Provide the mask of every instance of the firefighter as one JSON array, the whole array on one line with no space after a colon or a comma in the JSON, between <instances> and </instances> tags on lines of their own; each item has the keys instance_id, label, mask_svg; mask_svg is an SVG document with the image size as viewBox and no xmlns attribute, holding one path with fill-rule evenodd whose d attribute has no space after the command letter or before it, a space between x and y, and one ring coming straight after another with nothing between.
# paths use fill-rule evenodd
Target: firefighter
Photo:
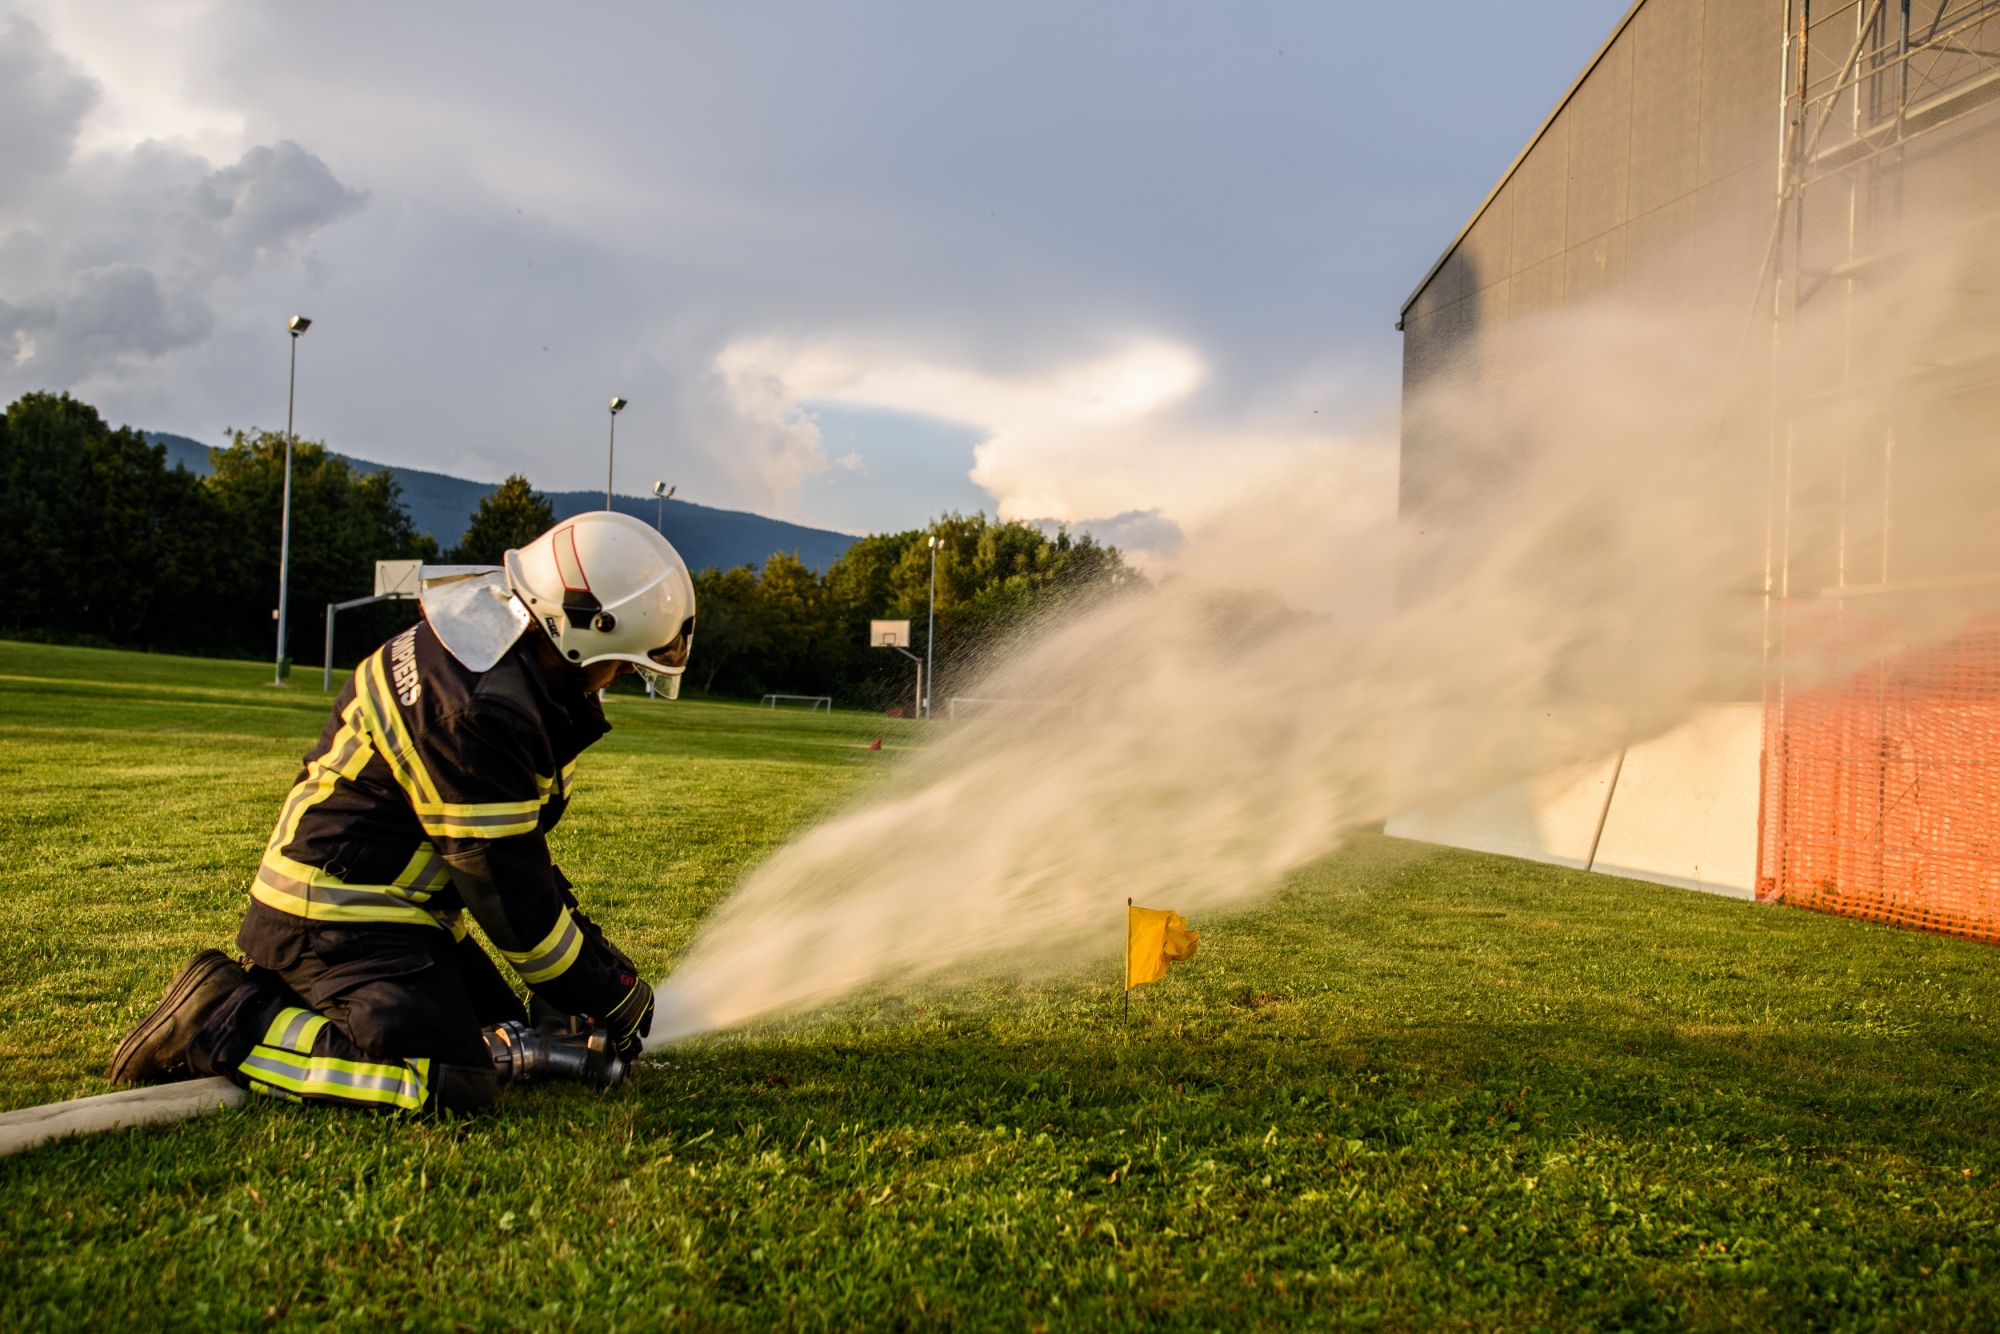
<instances>
[{"instance_id":1,"label":"firefighter","mask_svg":"<svg viewBox=\"0 0 2000 1334\"><path fill-rule=\"evenodd\" d=\"M502 1083L559 1073L607 1084L627 1077L650 1026L653 994L636 967L581 910L546 841L569 802L577 756L609 729L597 693L622 671L638 670L675 698L694 632L694 590L685 564L661 534L634 518L604 510L570 518L492 567L425 567L420 622L374 652L355 671L283 806L253 883L237 943L242 960L208 949L184 968L156 1009L119 1044L107 1074L120 1083L221 1075L252 1091L303 1101L376 1108L470 1110L490 1102ZM470 915L535 998L535 1025L491 958L467 935Z\"/></svg>"}]
</instances>

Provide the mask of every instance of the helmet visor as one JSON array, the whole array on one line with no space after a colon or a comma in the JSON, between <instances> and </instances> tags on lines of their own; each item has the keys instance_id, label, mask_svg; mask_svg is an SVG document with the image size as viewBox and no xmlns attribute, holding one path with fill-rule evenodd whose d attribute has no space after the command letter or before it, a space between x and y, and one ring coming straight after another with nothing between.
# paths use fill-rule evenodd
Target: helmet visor
<instances>
[{"instance_id":1,"label":"helmet visor","mask_svg":"<svg viewBox=\"0 0 2000 1334\"><path fill-rule=\"evenodd\" d=\"M652 662L669 671L679 671L685 668L691 647L694 619L690 617L683 621L677 634L667 644L649 651L646 655Z\"/></svg>"}]
</instances>

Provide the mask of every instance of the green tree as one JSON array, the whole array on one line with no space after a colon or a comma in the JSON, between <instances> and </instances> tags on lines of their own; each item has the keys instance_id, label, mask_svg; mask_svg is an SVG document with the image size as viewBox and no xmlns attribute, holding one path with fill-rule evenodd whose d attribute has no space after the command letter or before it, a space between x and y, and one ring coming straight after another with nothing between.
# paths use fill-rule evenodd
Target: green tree
<instances>
[{"instance_id":1,"label":"green tree","mask_svg":"<svg viewBox=\"0 0 2000 1334\"><path fill-rule=\"evenodd\" d=\"M758 577L759 603L767 640L761 669L766 690L799 693L830 693L846 657L841 622L823 579L791 553L778 552L767 558Z\"/></svg>"},{"instance_id":2,"label":"green tree","mask_svg":"<svg viewBox=\"0 0 2000 1334\"><path fill-rule=\"evenodd\" d=\"M13 580L0 623L9 629L136 646L261 657L271 652L286 449L278 432L233 432L207 480L165 465L165 453L128 428L113 431L93 408L66 395L28 394L0 416L0 555ZM760 569L704 570L695 576L699 618L689 684L718 693L820 692L865 705L903 699L910 681L907 662L867 646L871 618L909 618L923 649L930 605L931 537L937 537L936 631L940 689L1042 617L1063 614L1137 580L1114 548L1023 525L952 513L920 529L859 539L822 575L790 553L774 553ZM378 559L438 559L437 542L414 531L391 472L361 472L317 442L303 441L292 452L291 650L306 661L318 658L324 605L367 594ZM451 556L466 563L491 563L554 525L553 507L518 474L487 495ZM372 648L416 614L410 604L386 604L343 615L336 662Z\"/></svg>"},{"instance_id":3,"label":"green tree","mask_svg":"<svg viewBox=\"0 0 2000 1334\"><path fill-rule=\"evenodd\" d=\"M935 598L937 690L946 691L953 676L976 670L989 654L1046 617L1071 613L1097 598L1140 581L1116 549L1060 530L1052 535L1030 525L951 513L921 529L860 539L827 571L826 584L843 620L842 638L848 648L841 682L846 698L873 704L897 699L908 686L908 668L899 656L866 649L869 619L910 619L918 652L925 652L931 602L931 536L939 537Z\"/></svg>"},{"instance_id":4,"label":"green tree","mask_svg":"<svg viewBox=\"0 0 2000 1334\"><path fill-rule=\"evenodd\" d=\"M522 474L508 476L499 487L482 498L470 525L448 558L455 563L498 565L505 550L523 547L555 525L554 509L546 496L534 489Z\"/></svg>"},{"instance_id":5,"label":"green tree","mask_svg":"<svg viewBox=\"0 0 2000 1334\"><path fill-rule=\"evenodd\" d=\"M904 701L911 684L907 659L867 646L871 619L910 619L918 652L924 651L930 598L931 536L942 538L937 575L937 661L940 690L948 689L952 677L977 668L986 656L1046 617L1065 614L1139 580L1115 549L1059 531L1052 535L1028 525L950 514L923 529L860 538L820 576L791 554L775 553L760 570L703 571L696 580L699 631L690 669L706 691L746 696L772 691L831 694L847 703L877 706Z\"/></svg>"},{"instance_id":6,"label":"green tree","mask_svg":"<svg viewBox=\"0 0 2000 1334\"><path fill-rule=\"evenodd\" d=\"M298 441L292 460L292 523L289 579L291 652L304 661L319 659L325 605L366 595L373 589L374 562L381 559L439 559L436 541L414 529L391 471L360 473L318 441ZM277 592L285 449L283 433L235 431L229 448L212 451L213 472L206 482L228 527L226 584L230 593L216 613L224 619L230 642L252 653L270 651ZM411 604L391 604L361 609L371 615L345 615L340 625L342 641L358 652L372 647L415 614Z\"/></svg>"},{"instance_id":7,"label":"green tree","mask_svg":"<svg viewBox=\"0 0 2000 1334\"><path fill-rule=\"evenodd\" d=\"M757 573L749 564L725 570L710 567L694 574L697 622L689 669L689 684L699 681L702 692L732 694L752 693L745 678L747 669L762 660L770 641L761 613Z\"/></svg>"},{"instance_id":8,"label":"green tree","mask_svg":"<svg viewBox=\"0 0 2000 1334\"><path fill-rule=\"evenodd\" d=\"M285 455L285 438L276 432L233 432L230 447L210 452L214 472L207 479L166 464L166 451L130 428L111 429L94 408L65 394L29 393L0 414L0 557L10 572L10 596L0 614L6 631L154 649L262 657L272 652ZM369 593L376 559L438 559L437 543L414 531L392 473L358 471L316 442L300 442L294 452L290 588L292 650L308 662L320 657L324 605ZM343 640L355 651L370 649L416 614L410 604L387 604L351 612L340 621Z\"/></svg>"},{"instance_id":9,"label":"green tree","mask_svg":"<svg viewBox=\"0 0 2000 1334\"><path fill-rule=\"evenodd\" d=\"M25 394L0 417L0 555L12 582L4 619L9 628L142 647L214 651L199 628L207 618L222 535L202 480L180 467L167 468L164 447L151 446L130 427L111 431L94 408L66 395Z\"/></svg>"}]
</instances>

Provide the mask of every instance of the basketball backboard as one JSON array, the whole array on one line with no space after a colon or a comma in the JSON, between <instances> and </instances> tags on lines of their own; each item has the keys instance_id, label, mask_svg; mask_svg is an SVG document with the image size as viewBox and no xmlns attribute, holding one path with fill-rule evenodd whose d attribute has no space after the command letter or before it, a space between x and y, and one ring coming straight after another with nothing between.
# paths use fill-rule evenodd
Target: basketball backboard
<instances>
[{"instance_id":1,"label":"basketball backboard","mask_svg":"<svg viewBox=\"0 0 2000 1334\"><path fill-rule=\"evenodd\" d=\"M870 646L874 648L889 647L908 647L910 643L910 622L906 620L871 620Z\"/></svg>"},{"instance_id":2,"label":"basketball backboard","mask_svg":"<svg viewBox=\"0 0 2000 1334\"><path fill-rule=\"evenodd\" d=\"M416 598L419 593L419 572L422 562L418 560L378 560L375 564L375 580L374 595L378 597L393 597Z\"/></svg>"}]
</instances>

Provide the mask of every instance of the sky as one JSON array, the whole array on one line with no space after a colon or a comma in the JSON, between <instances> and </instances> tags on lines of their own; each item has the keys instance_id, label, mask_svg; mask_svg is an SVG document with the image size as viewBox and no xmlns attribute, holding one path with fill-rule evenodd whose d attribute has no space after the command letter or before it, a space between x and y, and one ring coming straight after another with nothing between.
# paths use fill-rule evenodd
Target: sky
<instances>
[{"instance_id":1,"label":"sky","mask_svg":"<svg viewBox=\"0 0 2000 1334\"><path fill-rule=\"evenodd\" d=\"M1080 525L1144 554L1249 485L1306 465L1380 477L1396 433L1401 303L1610 31L1626 0L1541 0L1533 5L1296 3L387 5L291 6L175 0L113 5L0 0L0 394L66 389L121 423L219 442L224 429L284 426L288 316L315 321L299 344L295 429L358 458L494 481L517 470L548 491L602 486L610 396L631 401L618 420L618 490L640 495L664 479L686 499L854 532L906 529L949 509Z\"/></svg>"}]
</instances>

